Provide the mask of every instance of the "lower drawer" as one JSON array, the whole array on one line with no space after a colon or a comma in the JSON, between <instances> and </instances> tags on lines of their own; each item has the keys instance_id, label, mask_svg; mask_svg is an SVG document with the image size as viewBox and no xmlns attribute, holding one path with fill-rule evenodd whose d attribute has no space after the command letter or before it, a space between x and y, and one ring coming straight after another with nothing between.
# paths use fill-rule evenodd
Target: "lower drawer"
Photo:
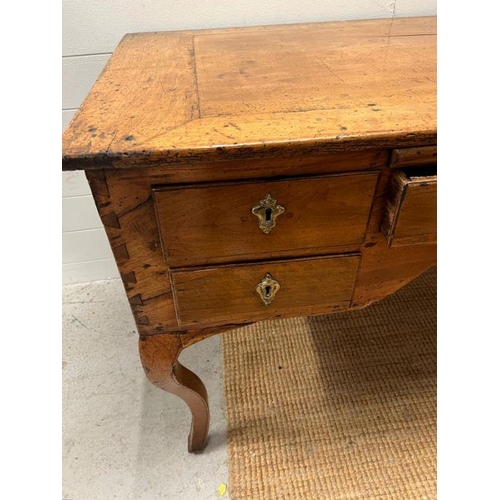
<instances>
[{"instance_id":1,"label":"lower drawer","mask_svg":"<svg viewBox=\"0 0 500 500\"><path fill-rule=\"evenodd\" d=\"M179 325L231 323L243 323L268 318L328 313L349 307L360 260L360 255L344 255L303 259L293 259L250 264L220 266L195 270L175 270L171 272Z\"/></svg>"}]
</instances>

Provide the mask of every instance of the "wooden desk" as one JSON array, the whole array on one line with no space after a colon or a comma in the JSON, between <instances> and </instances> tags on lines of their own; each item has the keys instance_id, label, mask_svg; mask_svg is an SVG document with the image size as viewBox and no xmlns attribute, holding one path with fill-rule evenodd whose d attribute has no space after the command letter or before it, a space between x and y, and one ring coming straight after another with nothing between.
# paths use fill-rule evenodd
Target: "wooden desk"
<instances>
[{"instance_id":1,"label":"wooden desk","mask_svg":"<svg viewBox=\"0 0 500 500\"><path fill-rule=\"evenodd\" d=\"M115 256L140 335L139 350L147 377L157 386L178 395L190 406L193 418L188 450L198 452L205 447L209 422L208 396L201 380L176 360L183 349L213 334L259 320L289 316L324 314L364 307L393 292L436 263L436 18L412 18L176 32L126 35L63 136L63 169L84 169Z\"/></svg>"}]
</instances>

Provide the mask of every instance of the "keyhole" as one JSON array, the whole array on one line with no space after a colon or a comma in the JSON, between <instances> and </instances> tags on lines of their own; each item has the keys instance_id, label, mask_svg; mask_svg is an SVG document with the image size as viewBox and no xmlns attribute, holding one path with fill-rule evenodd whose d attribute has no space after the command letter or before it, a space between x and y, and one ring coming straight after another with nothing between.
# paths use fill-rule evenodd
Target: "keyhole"
<instances>
[{"instance_id":1,"label":"keyhole","mask_svg":"<svg viewBox=\"0 0 500 500\"><path fill-rule=\"evenodd\" d=\"M265 211L265 217L266 223L270 223L271 221L272 212L272 208L266 208Z\"/></svg>"},{"instance_id":2,"label":"keyhole","mask_svg":"<svg viewBox=\"0 0 500 500\"><path fill-rule=\"evenodd\" d=\"M265 294L266 298L269 298L271 294L271 286L267 285L266 287L265 285Z\"/></svg>"}]
</instances>

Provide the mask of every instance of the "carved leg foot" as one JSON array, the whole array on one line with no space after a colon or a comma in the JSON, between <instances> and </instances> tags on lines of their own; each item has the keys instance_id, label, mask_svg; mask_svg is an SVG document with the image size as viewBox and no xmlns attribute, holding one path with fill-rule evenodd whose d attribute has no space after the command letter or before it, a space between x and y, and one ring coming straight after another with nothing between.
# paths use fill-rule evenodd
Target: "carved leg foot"
<instances>
[{"instance_id":1,"label":"carved leg foot","mask_svg":"<svg viewBox=\"0 0 500 500\"><path fill-rule=\"evenodd\" d=\"M143 337L139 341L139 351L143 367L147 377L154 385L183 399L191 410L192 416L191 430L188 441L188 452L201 453L206 445L209 425L209 408L206 388L199 377L179 363L177 359L183 347L179 336L167 334Z\"/></svg>"}]
</instances>

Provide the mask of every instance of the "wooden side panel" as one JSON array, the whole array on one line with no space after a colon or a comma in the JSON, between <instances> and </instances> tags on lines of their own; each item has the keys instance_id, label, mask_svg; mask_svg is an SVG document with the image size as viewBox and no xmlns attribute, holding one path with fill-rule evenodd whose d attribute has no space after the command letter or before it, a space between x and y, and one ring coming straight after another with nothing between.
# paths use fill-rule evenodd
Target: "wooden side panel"
<instances>
[{"instance_id":1,"label":"wooden side panel","mask_svg":"<svg viewBox=\"0 0 500 500\"><path fill-rule=\"evenodd\" d=\"M415 177L408 177L403 171L399 171L393 176L392 189L388 199L385 218L382 226L382 230L386 237L389 245L403 245L433 242L437 240L437 176Z\"/></svg>"},{"instance_id":2,"label":"wooden side panel","mask_svg":"<svg viewBox=\"0 0 500 500\"><path fill-rule=\"evenodd\" d=\"M423 146L421 147L405 148L393 150L390 165L393 168L398 168L410 166L428 165L437 164L437 146Z\"/></svg>"},{"instance_id":3,"label":"wooden side panel","mask_svg":"<svg viewBox=\"0 0 500 500\"><path fill-rule=\"evenodd\" d=\"M363 307L382 299L395 292L432 266L436 264L437 260L436 244L427 244L392 247L387 247L387 243L382 233L372 235L362 249L362 259L353 296L352 307L356 308Z\"/></svg>"},{"instance_id":4,"label":"wooden side panel","mask_svg":"<svg viewBox=\"0 0 500 500\"><path fill-rule=\"evenodd\" d=\"M359 245L363 241L378 173L370 173L286 180L281 181L223 184L217 186L180 188L176 187L159 188L154 191L157 213L167 263L174 267L254 260L277 257L325 254L340 246ZM285 210L276 220L276 226L267 235L260 229L258 219L252 212L252 208L258 205L270 193Z\"/></svg>"},{"instance_id":5,"label":"wooden side panel","mask_svg":"<svg viewBox=\"0 0 500 500\"><path fill-rule=\"evenodd\" d=\"M191 271L178 270L171 272L177 298L179 325L252 322L259 319L328 313L349 307L360 258L356 255L293 260L243 265L219 266L214 268ZM269 272L281 287L270 305L265 305L254 288Z\"/></svg>"},{"instance_id":6,"label":"wooden side panel","mask_svg":"<svg viewBox=\"0 0 500 500\"><path fill-rule=\"evenodd\" d=\"M133 187L129 184L121 197L115 194L116 187L112 180L108 183L105 171L86 171L87 175L98 210L109 240L134 316L139 335L146 335L165 332L176 328L175 311L171 290L167 278L167 268L163 259L155 217L150 187L146 185Z\"/></svg>"}]
</instances>

